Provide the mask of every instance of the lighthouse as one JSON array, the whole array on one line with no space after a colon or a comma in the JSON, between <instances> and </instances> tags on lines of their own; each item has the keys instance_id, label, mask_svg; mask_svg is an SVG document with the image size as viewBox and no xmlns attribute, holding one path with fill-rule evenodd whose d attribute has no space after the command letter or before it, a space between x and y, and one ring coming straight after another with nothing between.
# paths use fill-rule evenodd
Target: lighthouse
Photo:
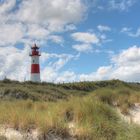
<instances>
[{"instance_id":1,"label":"lighthouse","mask_svg":"<svg viewBox=\"0 0 140 140\"><path fill-rule=\"evenodd\" d=\"M31 55L30 53L31 59L31 79L29 79L33 82L40 82L41 81L40 78L40 72L39 57L40 57L39 48L35 43L31 48Z\"/></svg>"}]
</instances>

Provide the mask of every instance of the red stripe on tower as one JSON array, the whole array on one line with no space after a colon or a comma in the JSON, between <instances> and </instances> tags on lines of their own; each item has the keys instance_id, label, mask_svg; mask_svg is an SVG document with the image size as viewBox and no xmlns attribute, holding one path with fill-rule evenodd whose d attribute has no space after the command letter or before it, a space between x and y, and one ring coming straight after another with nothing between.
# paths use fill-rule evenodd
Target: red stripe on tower
<instances>
[{"instance_id":1,"label":"red stripe on tower","mask_svg":"<svg viewBox=\"0 0 140 140\"><path fill-rule=\"evenodd\" d=\"M31 73L40 73L40 69L39 64L32 64L31 67Z\"/></svg>"},{"instance_id":2,"label":"red stripe on tower","mask_svg":"<svg viewBox=\"0 0 140 140\"><path fill-rule=\"evenodd\" d=\"M40 82L40 71L39 58L40 54L39 51L39 47L36 46L36 43L32 48L31 46L31 50L32 50L30 55L31 57L31 81L36 82Z\"/></svg>"}]
</instances>

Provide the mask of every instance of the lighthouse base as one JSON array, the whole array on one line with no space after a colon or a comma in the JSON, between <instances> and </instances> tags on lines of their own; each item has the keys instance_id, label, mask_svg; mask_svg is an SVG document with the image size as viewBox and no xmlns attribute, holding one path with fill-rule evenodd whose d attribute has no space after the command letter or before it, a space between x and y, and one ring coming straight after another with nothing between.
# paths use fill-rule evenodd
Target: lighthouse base
<instances>
[{"instance_id":1,"label":"lighthouse base","mask_svg":"<svg viewBox=\"0 0 140 140\"><path fill-rule=\"evenodd\" d=\"M31 77L31 81L34 82L41 82L40 78L40 74L33 74L32 72Z\"/></svg>"}]
</instances>

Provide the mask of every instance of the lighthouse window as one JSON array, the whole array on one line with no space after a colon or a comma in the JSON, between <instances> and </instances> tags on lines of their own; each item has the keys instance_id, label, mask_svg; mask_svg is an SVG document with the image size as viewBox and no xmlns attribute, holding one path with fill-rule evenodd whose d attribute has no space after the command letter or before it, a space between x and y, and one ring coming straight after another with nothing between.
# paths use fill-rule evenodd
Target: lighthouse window
<instances>
[{"instance_id":1,"label":"lighthouse window","mask_svg":"<svg viewBox=\"0 0 140 140\"><path fill-rule=\"evenodd\" d=\"M33 62L34 64L34 59Z\"/></svg>"}]
</instances>

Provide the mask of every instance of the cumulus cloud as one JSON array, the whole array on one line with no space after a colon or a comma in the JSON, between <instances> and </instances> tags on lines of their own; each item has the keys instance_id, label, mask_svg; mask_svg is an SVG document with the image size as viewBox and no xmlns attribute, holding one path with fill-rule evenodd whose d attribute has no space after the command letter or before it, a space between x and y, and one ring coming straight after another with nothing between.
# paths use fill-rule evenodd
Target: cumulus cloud
<instances>
[{"instance_id":1,"label":"cumulus cloud","mask_svg":"<svg viewBox=\"0 0 140 140\"><path fill-rule=\"evenodd\" d=\"M93 33L85 32L74 32L76 33L72 33L71 36L75 41L80 42L80 44L73 45L72 48L79 52L92 52L93 48L92 45L94 44L98 45L96 44L99 44L99 40L100 41L98 37Z\"/></svg>"},{"instance_id":2,"label":"cumulus cloud","mask_svg":"<svg viewBox=\"0 0 140 140\"><path fill-rule=\"evenodd\" d=\"M29 61L30 63L29 58L29 46L24 46L26 47L22 50L16 48L12 46L8 46L10 47L1 47L0 50L1 50L0 53L0 65L1 69L0 70L0 79L3 79L5 77L16 80L23 81L26 77L28 80L29 76Z\"/></svg>"},{"instance_id":3,"label":"cumulus cloud","mask_svg":"<svg viewBox=\"0 0 140 140\"><path fill-rule=\"evenodd\" d=\"M61 55L55 54L45 54L44 52L44 57L46 57L49 58L47 59L45 58L45 60L48 60L50 58L56 58L56 60L49 63L48 64L48 65L43 68L42 71L41 77L42 81L55 82L63 82L70 81L76 77L75 75L74 77L74 72L70 72L66 71L61 72L61 70L67 63L73 59L77 59L75 58L79 57L79 55L73 56L75 55L65 54L59 54ZM70 74L72 76L70 79ZM66 78L68 78L69 76L69 79Z\"/></svg>"},{"instance_id":4,"label":"cumulus cloud","mask_svg":"<svg viewBox=\"0 0 140 140\"><path fill-rule=\"evenodd\" d=\"M97 27L99 31L103 32L104 31L111 31L111 28L108 26L102 25L98 25Z\"/></svg>"},{"instance_id":5,"label":"cumulus cloud","mask_svg":"<svg viewBox=\"0 0 140 140\"><path fill-rule=\"evenodd\" d=\"M72 31L77 29L77 28L74 24L70 24L65 26L65 31Z\"/></svg>"},{"instance_id":6,"label":"cumulus cloud","mask_svg":"<svg viewBox=\"0 0 140 140\"><path fill-rule=\"evenodd\" d=\"M136 46L133 46L129 48L125 50L124 50L118 54L114 55L111 59L111 64L108 66L103 66L99 67L97 71L89 74L83 74L79 75L80 79L81 80L85 80L89 81L100 80L114 79L118 79L128 81L139 82L140 80L140 65L139 67L140 61L140 47Z\"/></svg>"},{"instance_id":7,"label":"cumulus cloud","mask_svg":"<svg viewBox=\"0 0 140 140\"><path fill-rule=\"evenodd\" d=\"M50 35L48 39L55 43L60 44L62 44L64 41L63 37L58 35Z\"/></svg>"},{"instance_id":8,"label":"cumulus cloud","mask_svg":"<svg viewBox=\"0 0 140 140\"><path fill-rule=\"evenodd\" d=\"M81 0L42 0L29 0L31 1L25 0L27 1L22 1L19 11L17 11L17 18L21 21L31 23L43 24L48 25L48 26L51 31L55 31L62 30L64 26L65 25L67 24L79 22L83 17L84 14L86 10L86 6L83 4Z\"/></svg>"},{"instance_id":9,"label":"cumulus cloud","mask_svg":"<svg viewBox=\"0 0 140 140\"><path fill-rule=\"evenodd\" d=\"M73 45L72 48L79 52L91 52L93 48L92 49L92 45L88 44L76 44L78 45Z\"/></svg>"},{"instance_id":10,"label":"cumulus cloud","mask_svg":"<svg viewBox=\"0 0 140 140\"><path fill-rule=\"evenodd\" d=\"M64 41L63 37L56 34L59 32L71 31L76 30L75 24L81 21L85 17L85 13L87 9L86 5L84 4L83 0L26 0L22 0L18 1L14 0L6 0L4 1L0 1L0 42L1 51L0 62L1 69L0 72L0 78L2 79L6 74L8 78L19 80L23 81L27 74L27 79L29 79L30 69L29 63L30 63L28 55L30 47L26 45L23 49L16 48L17 44L23 44L21 45L30 44L36 42L37 44L46 43L47 41L51 41L58 44L62 44ZM66 64L72 59L78 58L76 56L65 54L49 54L42 51L42 56L40 60L42 73L43 74L42 79L47 80L45 77L46 73L48 74L51 80L58 75L58 71ZM64 73L64 77L68 77L69 73ZM47 62L47 67L46 65Z\"/></svg>"},{"instance_id":11,"label":"cumulus cloud","mask_svg":"<svg viewBox=\"0 0 140 140\"><path fill-rule=\"evenodd\" d=\"M97 69L97 71L92 72L88 74L77 74L72 71L67 71L60 74L58 73L52 73L53 77L54 75L54 80L56 77L56 82L65 82L82 81L90 81L103 80L114 79L118 79L127 81L140 82L140 65L139 67L140 61L140 47L136 46L133 46L129 48L125 50L124 50L118 54L112 56L111 60L110 61L110 65L106 66L102 66ZM65 77L70 76L70 78L68 79Z\"/></svg>"},{"instance_id":12,"label":"cumulus cloud","mask_svg":"<svg viewBox=\"0 0 140 140\"><path fill-rule=\"evenodd\" d=\"M42 39L44 39L42 40L47 39L47 37L48 37L50 32L48 30L41 26L37 24L28 24L27 27L27 34L26 35L30 38L35 39L39 39L37 40Z\"/></svg>"},{"instance_id":13,"label":"cumulus cloud","mask_svg":"<svg viewBox=\"0 0 140 140\"><path fill-rule=\"evenodd\" d=\"M32 41L45 42L49 39L55 42L55 43L59 43L61 44L63 40L60 36L53 35L54 32L62 32L75 30L76 28L75 24L79 22L84 18L87 8L83 1L81 0L40 0L22 0L18 1L14 0L7 0L3 1L0 1L0 24L1 22L0 29L0 45L4 46L7 45L13 45L17 43L26 43L26 44Z\"/></svg>"},{"instance_id":14,"label":"cumulus cloud","mask_svg":"<svg viewBox=\"0 0 140 140\"><path fill-rule=\"evenodd\" d=\"M25 29L23 25L19 23L13 24L9 24L3 23L5 24L1 24L0 27L0 44L1 46L10 45L8 44L13 45L17 43L20 42L24 35L25 31Z\"/></svg>"},{"instance_id":15,"label":"cumulus cloud","mask_svg":"<svg viewBox=\"0 0 140 140\"><path fill-rule=\"evenodd\" d=\"M140 65L139 67L140 59L140 48L136 46L133 46L128 49L123 51L118 55L117 55L112 58L112 62L115 64L115 68L111 76L112 77L118 77L116 78L130 81L132 80L133 81L137 80L140 81L140 71L139 73L140 69Z\"/></svg>"},{"instance_id":16,"label":"cumulus cloud","mask_svg":"<svg viewBox=\"0 0 140 140\"><path fill-rule=\"evenodd\" d=\"M0 1L0 14L4 14L4 13L8 12L14 8L16 4L16 0L3 0L5 1Z\"/></svg>"},{"instance_id":17,"label":"cumulus cloud","mask_svg":"<svg viewBox=\"0 0 140 140\"><path fill-rule=\"evenodd\" d=\"M55 82L57 83L68 82L72 82L76 81L76 74L74 72L70 71L65 71L59 75L57 76L59 77L57 77Z\"/></svg>"},{"instance_id":18,"label":"cumulus cloud","mask_svg":"<svg viewBox=\"0 0 140 140\"><path fill-rule=\"evenodd\" d=\"M118 54L112 56L110 61L110 65L106 66L102 66L97 69L98 70L87 74L82 73L80 74L76 74L75 72L71 71L65 71L61 73L59 73L55 71L52 70L54 69L46 69L48 75L49 72L51 76L46 79L49 81L60 82L64 82L83 81L90 81L103 80L114 79L118 79L128 81L139 82L140 80L140 65L139 67L140 61L140 47L136 46L133 46L129 48L125 50L124 50Z\"/></svg>"},{"instance_id":19,"label":"cumulus cloud","mask_svg":"<svg viewBox=\"0 0 140 140\"><path fill-rule=\"evenodd\" d=\"M74 33L71 35L74 40L77 41L84 43L90 43L95 44L99 43L99 40L97 36L93 33L85 32L77 32L75 33Z\"/></svg>"},{"instance_id":20,"label":"cumulus cloud","mask_svg":"<svg viewBox=\"0 0 140 140\"><path fill-rule=\"evenodd\" d=\"M64 40L60 34L57 33L68 31L72 31L76 30L76 23L84 19L85 13L87 9L86 5L83 2L83 0L20 0L18 4L16 0L5 0L0 2L0 51L0 80L6 76L9 78L22 81L25 79L29 80L30 68L30 59L28 55L30 47L27 45L21 49L15 47L17 43L31 44L35 41L40 44L41 43L45 43L48 41L52 41L59 44L63 43ZM134 81L135 80L140 81L139 77L140 66L139 68L140 58L140 48L137 46L133 46L128 49L121 52L112 57L110 65L106 66L102 66L97 69L97 71L86 74L77 74L70 70L62 71L63 67L70 61L79 57L78 55L64 54L51 54L43 52L40 59L41 67L41 77L43 81L56 82L60 82L65 81L65 82L85 80L101 80L105 79L118 78L122 80ZM101 40L107 40L106 34L97 35L93 33L87 32L75 32L70 36L76 41L76 45L71 46L77 51L80 52L92 52L93 46L102 43ZM124 11L135 4L130 0L121 0L123 1L110 0L106 5L112 9ZM121 32L127 32L131 36L136 37L140 36L139 28L134 34L128 28L124 28ZM97 28L102 32L108 31L112 30L107 26L103 25L99 25Z\"/></svg>"},{"instance_id":21,"label":"cumulus cloud","mask_svg":"<svg viewBox=\"0 0 140 140\"><path fill-rule=\"evenodd\" d=\"M93 72L89 74L80 74L79 76L79 80L82 81L90 81L103 80L107 80L109 77L110 73L112 70L112 66L101 66L101 68L100 66L96 72Z\"/></svg>"}]
</instances>

